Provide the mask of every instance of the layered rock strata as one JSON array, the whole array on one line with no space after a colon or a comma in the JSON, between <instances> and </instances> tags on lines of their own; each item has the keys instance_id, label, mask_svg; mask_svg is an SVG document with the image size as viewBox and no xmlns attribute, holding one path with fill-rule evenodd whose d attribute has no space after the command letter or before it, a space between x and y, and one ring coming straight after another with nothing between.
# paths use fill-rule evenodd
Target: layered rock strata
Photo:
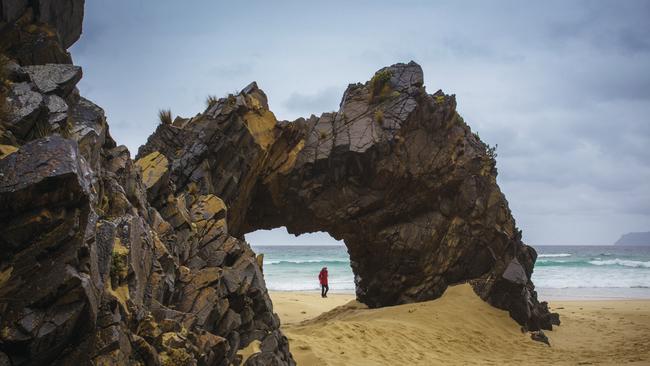
<instances>
[{"instance_id":1,"label":"layered rock strata","mask_svg":"<svg viewBox=\"0 0 650 366\"><path fill-rule=\"evenodd\" d=\"M228 235L228 209L220 197L188 190L177 194L164 187L151 184L162 177L148 175L166 159L160 154L134 162L125 146L118 146L111 137L103 109L81 96L75 86L82 76L81 68L71 65L66 49L80 35L83 1L2 2L2 52L8 56L2 63L3 88L0 133L0 360L0 365L237 365L294 365L286 339L279 329L279 320L273 309L256 256L247 243ZM254 343L260 349L245 360L236 352ZM165 203L153 208L146 197L158 195Z\"/></svg>"}]
</instances>

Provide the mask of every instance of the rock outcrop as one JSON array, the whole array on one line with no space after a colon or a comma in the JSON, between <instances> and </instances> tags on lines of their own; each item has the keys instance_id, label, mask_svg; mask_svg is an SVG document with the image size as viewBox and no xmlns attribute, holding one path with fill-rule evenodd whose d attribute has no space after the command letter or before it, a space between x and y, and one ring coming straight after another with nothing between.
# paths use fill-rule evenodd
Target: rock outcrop
<instances>
[{"instance_id":1,"label":"rock outcrop","mask_svg":"<svg viewBox=\"0 0 650 366\"><path fill-rule=\"evenodd\" d=\"M537 298L531 278L536 252L525 244L496 181L494 151L474 135L457 112L454 95L425 92L421 67L413 62L383 68L364 84L350 84L343 97L339 111L290 122L277 120L269 109L265 93L253 82L236 95L211 101L203 113L160 125L132 161L129 151L111 138L103 109L79 95L76 85L83 73L72 63L66 48L79 37L83 1L2 1L1 49L10 59L2 65L3 87L0 132L0 335L0 361L14 365L123 364L168 365L294 365L265 286L259 259L243 239L249 231L285 226L294 234L324 230L347 244L355 277L358 299L372 307L435 299L451 284L470 281L478 295L493 305L509 311L512 317L528 330L549 329L560 320ZM237 351L255 343L261 349L243 361Z\"/></svg>"},{"instance_id":2,"label":"rock outcrop","mask_svg":"<svg viewBox=\"0 0 650 366\"><path fill-rule=\"evenodd\" d=\"M335 238L344 240L349 252L359 300L374 307L438 298L450 284L471 281L478 295L495 306L508 310L513 318L529 330L548 329L559 322L557 314L549 314L546 303L539 303L530 278L536 257L534 249L523 244L505 199L496 182L497 169L492 150L474 134L456 111L455 97L439 91L431 95L425 91L421 67L412 62L380 69L367 83L350 85L344 94L339 111L290 122L278 122L269 110L265 94L253 83L239 93L213 103L202 113L190 119L177 118L172 125L161 125L140 150L138 157L142 161L154 154L164 154L168 171L166 189L179 194L191 187L203 194L213 194L222 198L229 210L229 230L236 238L255 230L286 226L291 234L325 231ZM149 199L160 210L168 203L155 195Z\"/></svg>"},{"instance_id":3,"label":"rock outcrop","mask_svg":"<svg viewBox=\"0 0 650 366\"><path fill-rule=\"evenodd\" d=\"M294 365L287 340L279 329L279 320L273 309L256 256L247 243L228 235L228 208L218 196L187 189L178 194L164 183L169 177L166 157L158 152L135 163L124 146L118 146L111 137L103 109L81 96L75 86L82 76L81 68L71 65L65 49L79 36L83 1L2 2L2 18L10 22L1 26L3 52L9 57L2 62L2 92L0 115L0 334L0 365L237 365ZM236 352L254 342L262 344L261 350L244 361ZM150 204L148 197L157 199L155 207ZM45 44L50 52L41 52Z\"/></svg>"},{"instance_id":4,"label":"rock outcrop","mask_svg":"<svg viewBox=\"0 0 650 366\"><path fill-rule=\"evenodd\" d=\"M22 65L35 65L49 63L72 63L70 55L66 50L81 36L84 7L84 0L1 0L0 5L0 52L12 57Z\"/></svg>"}]
</instances>

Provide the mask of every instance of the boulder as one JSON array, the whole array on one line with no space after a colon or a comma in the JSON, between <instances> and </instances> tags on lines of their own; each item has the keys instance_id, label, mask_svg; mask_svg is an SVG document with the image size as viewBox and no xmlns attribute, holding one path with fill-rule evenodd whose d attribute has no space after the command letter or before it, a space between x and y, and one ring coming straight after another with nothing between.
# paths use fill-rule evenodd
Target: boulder
<instances>
[{"instance_id":1,"label":"boulder","mask_svg":"<svg viewBox=\"0 0 650 366\"><path fill-rule=\"evenodd\" d=\"M3 254L0 264L0 308L2 309L0 342L5 350L15 350L7 354L14 364L23 364L25 359L31 364L51 364L67 347L90 350L81 335L94 331L100 294L96 277L91 272L97 265L92 246L86 239L86 232L95 227L92 209L93 198L85 164L74 142L57 137L51 137L30 142L0 161L0 222L0 244Z\"/></svg>"},{"instance_id":2,"label":"boulder","mask_svg":"<svg viewBox=\"0 0 650 366\"><path fill-rule=\"evenodd\" d=\"M42 119L46 112L43 107L43 95L33 90L32 85L26 82L22 82L12 85L7 100L10 109L9 118L7 124L7 128L16 136L23 140L33 128L38 119Z\"/></svg>"},{"instance_id":3,"label":"boulder","mask_svg":"<svg viewBox=\"0 0 650 366\"><path fill-rule=\"evenodd\" d=\"M82 77L82 71L81 67L67 64L47 64L43 65L24 66L23 69L25 71L41 93L46 94L53 93L65 98L73 89L76 84Z\"/></svg>"},{"instance_id":4,"label":"boulder","mask_svg":"<svg viewBox=\"0 0 650 366\"><path fill-rule=\"evenodd\" d=\"M94 198L91 192L87 165L79 153L77 143L57 136L53 136L33 141L20 147L18 151L1 160L0 165L0 203L3 208L0 217L15 217L20 213L36 207L52 207L73 202L91 202Z\"/></svg>"}]
</instances>

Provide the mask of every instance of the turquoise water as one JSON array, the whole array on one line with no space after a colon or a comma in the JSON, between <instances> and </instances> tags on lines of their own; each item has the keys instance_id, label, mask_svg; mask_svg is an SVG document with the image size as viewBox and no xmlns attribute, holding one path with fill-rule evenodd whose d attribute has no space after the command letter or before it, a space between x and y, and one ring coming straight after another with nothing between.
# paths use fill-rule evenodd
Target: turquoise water
<instances>
[{"instance_id":1,"label":"turquoise water","mask_svg":"<svg viewBox=\"0 0 650 366\"><path fill-rule=\"evenodd\" d=\"M329 287L332 292L353 292L355 288L353 280L353 274L349 262L349 256L345 246L254 246L253 249L258 253L264 253L264 274L267 286L271 290L294 291L318 290L320 286L317 277L322 267L327 266L329 274Z\"/></svg>"},{"instance_id":2,"label":"turquoise water","mask_svg":"<svg viewBox=\"0 0 650 366\"><path fill-rule=\"evenodd\" d=\"M592 246L537 246L538 257L532 279L536 285L541 296L551 298L650 298L650 247Z\"/></svg>"},{"instance_id":3,"label":"turquoise water","mask_svg":"<svg viewBox=\"0 0 650 366\"><path fill-rule=\"evenodd\" d=\"M537 246L538 258L533 275L533 279L541 298L650 298L650 247L580 246ZM340 292L354 292L353 276L349 263L349 257L345 246L255 246L256 253L264 253L264 274L269 290L300 291L319 290L317 275L323 266L327 266L330 274L330 290Z\"/></svg>"}]
</instances>

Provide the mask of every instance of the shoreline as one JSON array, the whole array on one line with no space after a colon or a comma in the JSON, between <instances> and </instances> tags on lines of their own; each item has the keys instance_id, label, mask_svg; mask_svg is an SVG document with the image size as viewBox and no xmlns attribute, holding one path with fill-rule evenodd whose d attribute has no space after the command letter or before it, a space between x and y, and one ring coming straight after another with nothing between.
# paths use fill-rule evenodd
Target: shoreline
<instances>
[{"instance_id":1,"label":"shoreline","mask_svg":"<svg viewBox=\"0 0 650 366\"><path fill-rule=\"evenodd\" d=\"M644 288L558 288L541 288L536 290L540 301L545 301L549 303L554 302L569 302L592 301L650 301L650 289ZM586 295L558 294L561 292L578 292L595 293L603 290L610 291L613 289L620 289L620 292L639 290L638 292L648 292L647 294L633 295L628 294L614 295L593 295L595 296ZM320 290L276 290L268 289L269 294L272 296L275 294L297 294L320 295ZM328 295L336 294L337 295L349 295L355 297L355 290L336 290L330 289Z\"/></svg>"},{"instance_id":2,"label":"shoreline","mask_svg":"<svg viewBox=\"0 0 650 366\"><path fill-rule=\"evenodd\" d=\"M401 364L417 365L468 364L593 364L606 365L650 363L650 299L609 299L549 300L550 310L560 313L561 325L552 331L545 331L552 347L531 340L529 333L522 333L518 324L508 316L507 312L492 307L475 295L469 285L457 285L449 288L441 298L431 301L374 309L370 309L354 300L354 294L328 294L328 299L322 299L316 291L269 291L276 312L280 317L282 330L289 339L291 350L299 365L368 365Z\"/></svg>"}]
</instances>

